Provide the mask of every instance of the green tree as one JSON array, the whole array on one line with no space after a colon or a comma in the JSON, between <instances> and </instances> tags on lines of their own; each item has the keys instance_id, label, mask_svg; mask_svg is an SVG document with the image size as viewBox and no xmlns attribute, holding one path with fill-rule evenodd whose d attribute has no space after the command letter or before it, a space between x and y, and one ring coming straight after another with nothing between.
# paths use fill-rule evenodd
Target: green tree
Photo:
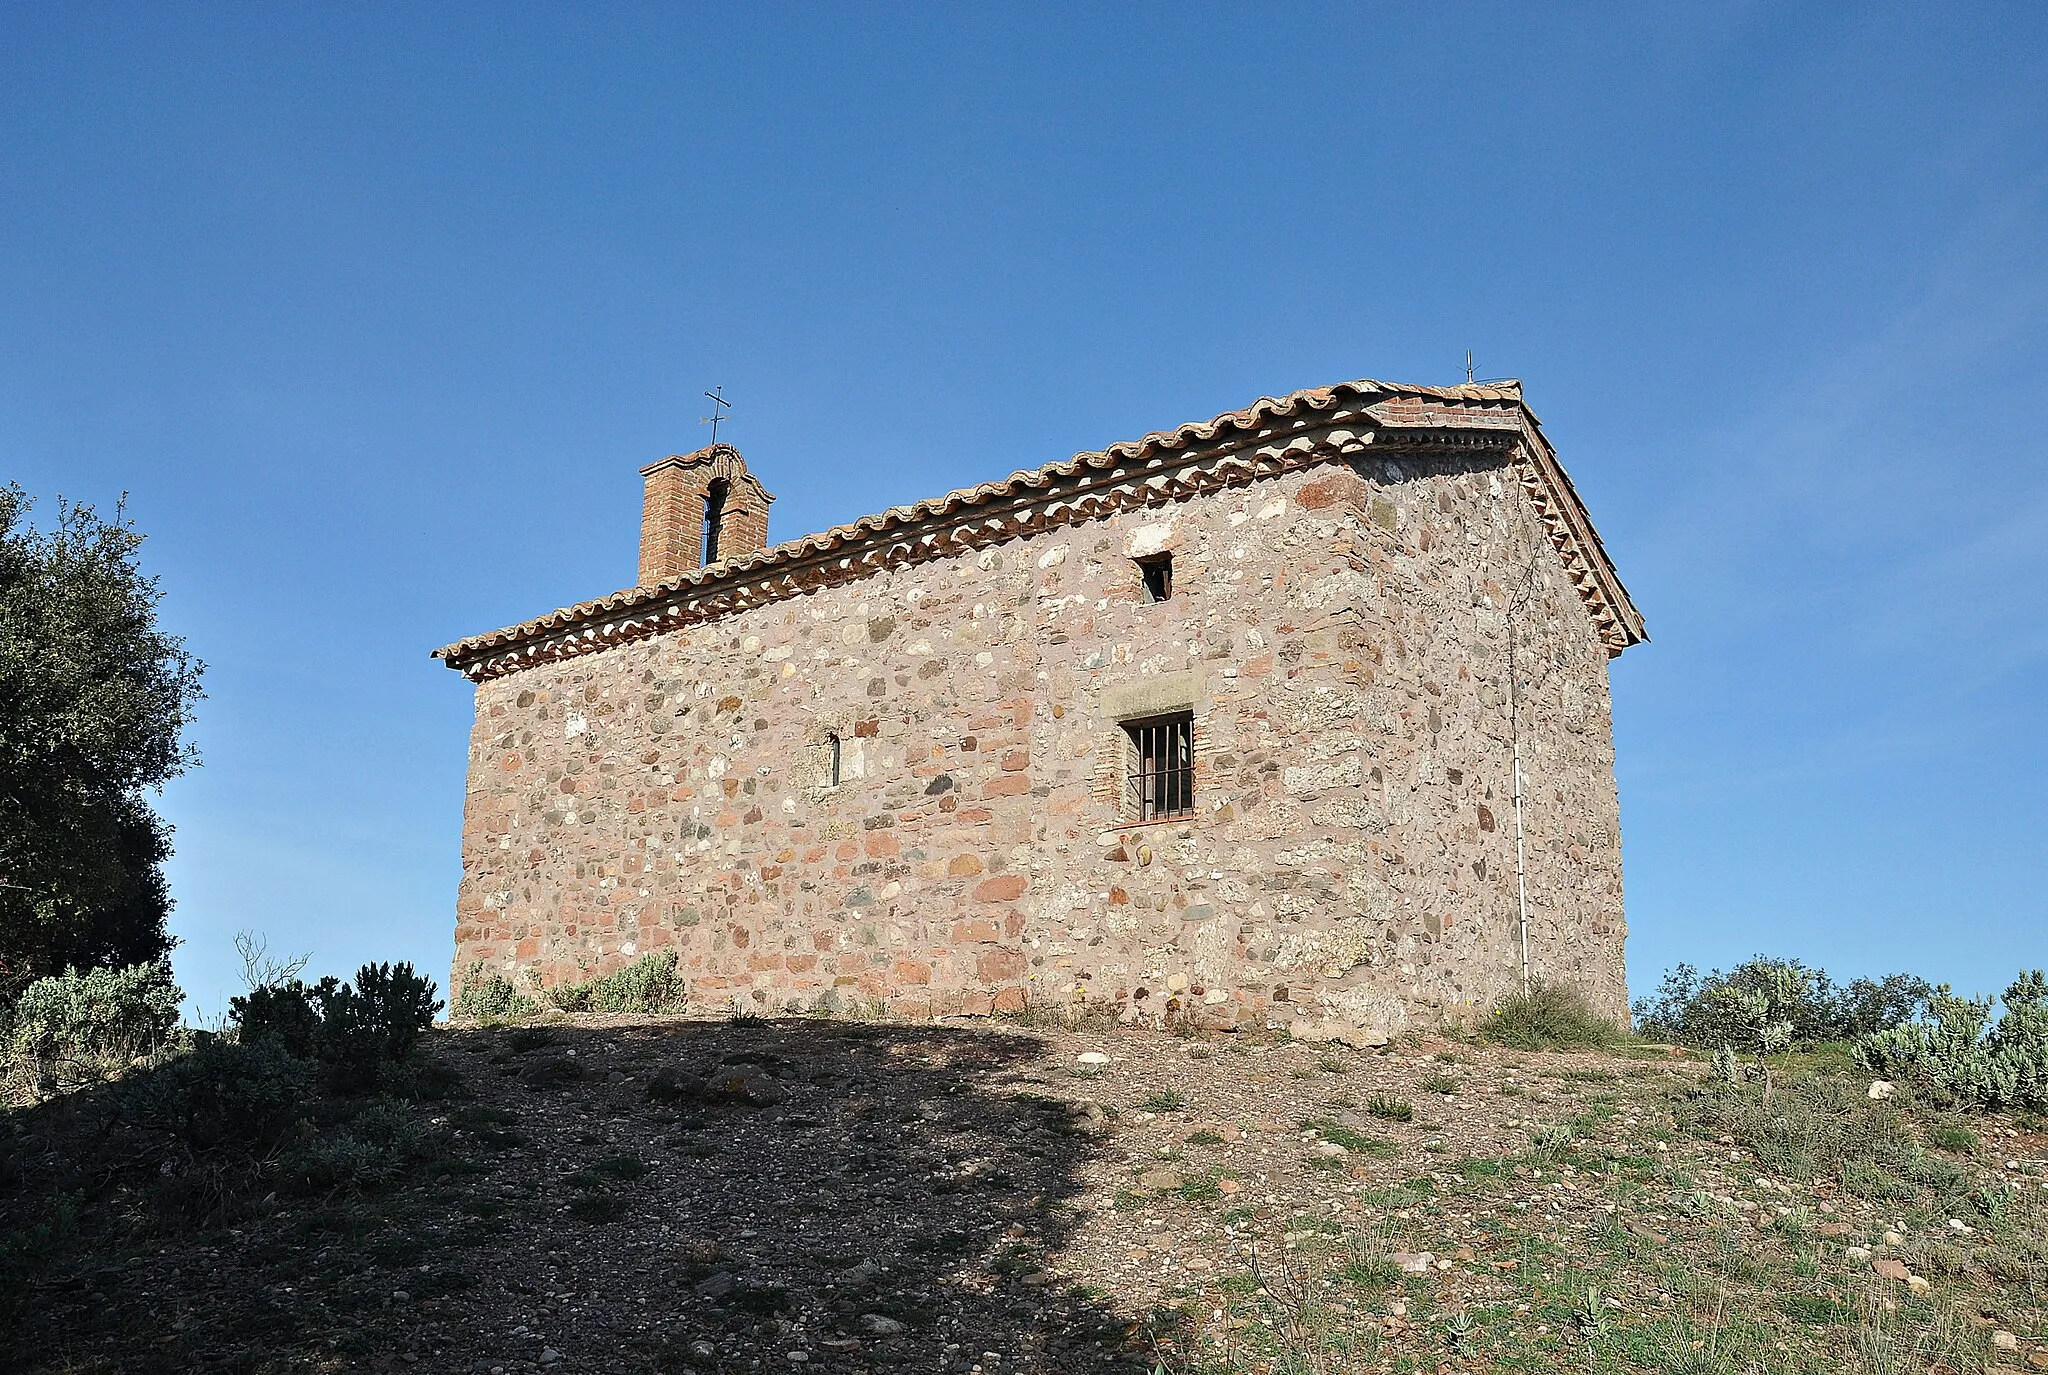
<instances>
[{"instance_id":1,"label":"green tree","mask_svg":"<svg viewBox=\"0 0 2048 1375\"><path fill-rule=\"evenodd\" d=\"M142 537L119 509L109 521L87 506L60 502L56 523L44 530L27 523L32 502L18 485L0 486L0 998L10 998L29 982L72 966L131 965L159 958L174 944L164 925L171 903L161 868L170 851L170 828L149 806L145 795L196 762L196 754L181 738L199 698L202 665L156 623L159 589L136 560Z\"/></svg>"}]
</instances>

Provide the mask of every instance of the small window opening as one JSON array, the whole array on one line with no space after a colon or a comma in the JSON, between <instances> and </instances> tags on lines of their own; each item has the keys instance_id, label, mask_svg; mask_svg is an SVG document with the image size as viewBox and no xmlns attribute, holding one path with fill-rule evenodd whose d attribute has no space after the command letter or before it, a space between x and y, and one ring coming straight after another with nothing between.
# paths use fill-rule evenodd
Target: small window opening
<instances>
[{"instance_id":1,"label":"small window opening","mask_svg":"<svg viewBox=\"0 0 2048 1375\"><path fill-rule=\"evenodd\" d=\"M719 557L718 546L719 530L728 493L728 481L724 478L716 478L709 483L706 490L702 544L703 550L702 564L708 565L716 562Z\"/></svg>"},{"instance_id":2,"label":"small window opening","mask_svg":"<svg viewBox=\"0 0 2048 1375\"><path fill-rule=\"evenodd\" d=\"M828 786L837 787L841 785L841 765L842 753L840 737L835 733L827 736L827 769Z\"/></svg>"},{"instance_id":3,"label":"small window opening","mask_svg":"<svg viewBox=\"0 0 2048 1375\"><path fill-rule=\"evenodd\" d=\"M1126 740L1126 815L1133 820L1143 822L1189 815L1194 809L1192 792L1193 758L1192 713L1183 713L1123 723Z\"/></svg>"},{"instance_id":4,"label":"small window opening","mask_svg":"<svg viewBox=\"0 0 2048 1375\"><path fill-rule=\"evenodd\" d=\"M1140 571L1146 601L1152 603L1164 602L1172 596L1172 554L1160 554L1135 560Z\"/></svg>"}]
</instances>

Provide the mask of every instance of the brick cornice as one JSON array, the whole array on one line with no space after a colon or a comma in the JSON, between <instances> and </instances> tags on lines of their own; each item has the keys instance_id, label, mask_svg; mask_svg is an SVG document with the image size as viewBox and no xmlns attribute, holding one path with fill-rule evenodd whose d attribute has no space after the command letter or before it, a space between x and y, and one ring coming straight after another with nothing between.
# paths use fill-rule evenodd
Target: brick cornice
<instances>
[{"instance_id":1,"label":"brick cornice","mask_svg":"<svg viewBox=\"0 0 2048 1375\"><path fill-rule=\"evenodd\" d=\"M443 647L434 655L477 681L627 643L885 570L950 556L1019 537L1234 487L1328 462L1371 455L1494 456L1513 464L1611 655L1648 637L1581 503L1516 386L1406 387L1367 380L1262 400L1251 407L910 506L897 508L646 587L630 589Z\"/></svg>"}]
</instances>

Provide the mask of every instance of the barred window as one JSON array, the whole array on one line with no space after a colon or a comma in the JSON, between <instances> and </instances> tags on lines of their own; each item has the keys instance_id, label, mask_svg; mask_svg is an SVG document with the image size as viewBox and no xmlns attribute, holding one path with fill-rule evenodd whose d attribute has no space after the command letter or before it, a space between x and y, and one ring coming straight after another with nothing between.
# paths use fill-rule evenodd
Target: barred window
<instances>
[{"instance_id":1,"label":"barred window","mask_svg":"<svg viewBox=\"0 0 2048 1375\"><path fill-rule=\"evenodd\" d=\"M1191 712L1122 723L1126 739L1126 772L1125 809L1128 820L1151 821L1192 814L1193 737Z\"/></svg>"}]
</instances>

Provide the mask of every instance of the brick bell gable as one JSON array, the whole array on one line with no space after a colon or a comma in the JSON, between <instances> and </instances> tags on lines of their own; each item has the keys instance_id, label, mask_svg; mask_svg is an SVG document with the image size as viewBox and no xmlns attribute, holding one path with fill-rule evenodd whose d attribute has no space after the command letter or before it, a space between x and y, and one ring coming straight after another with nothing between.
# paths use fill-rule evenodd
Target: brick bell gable
<instances>
[{"instance_id":1,"label":"brick bell gable","mask_svg":"<svg viewBox=\"0 0 2048 1375\"><path fill-rule=\"evenodd\" d=\"M687 455L670 455L640 469L644 482L638 587L655 587L705 566L707 551L719 562L758 553L767 547L768 507L774 499L748 471L739 451L729 444L716 444Z\"/></svg>"}]
</instances>

